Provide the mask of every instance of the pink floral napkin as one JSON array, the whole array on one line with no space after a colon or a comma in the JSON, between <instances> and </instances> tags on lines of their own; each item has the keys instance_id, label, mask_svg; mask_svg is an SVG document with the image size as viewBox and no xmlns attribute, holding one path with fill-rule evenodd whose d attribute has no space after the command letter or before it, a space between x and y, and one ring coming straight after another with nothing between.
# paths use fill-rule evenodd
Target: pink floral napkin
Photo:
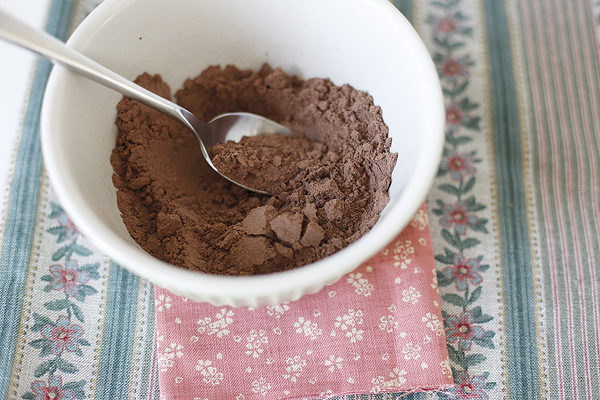
<instances>
[{"instance_id":1,"label":"pink floral napkin","mask_svg":"<svg viewBox=\"0 0 600 400\"><path fill-rule=\"evenodd\" d=\"M450 387L453 383L447 352L426 209L422 207L405 230L388 246L367 262L332 285L315 294L305 296L298 301L255 308L217 307L176 296L161 288L155 290L157 333L157 351L161 397L168 399L271 399L325 397L347 394L438 390Z\"/></svg>"}]
</instances>

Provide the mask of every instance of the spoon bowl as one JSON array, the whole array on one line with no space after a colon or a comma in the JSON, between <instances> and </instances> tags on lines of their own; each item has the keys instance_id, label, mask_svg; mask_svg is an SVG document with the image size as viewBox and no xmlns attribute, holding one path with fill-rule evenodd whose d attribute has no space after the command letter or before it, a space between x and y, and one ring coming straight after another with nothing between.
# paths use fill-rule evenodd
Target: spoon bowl
<instances>
[{"instance_id":1,"label":"spoon bowl","mask_svg":"<svg viewBox=\"0 0 600 400\"><path fill-rule=\"evenodd\" d=\"M288 128L271 120L255 114L245 112L225 113L219 115L206 124L189 111L183 109L182 114L186 122L186 126L192 130L198 138L202 153L208 164L220 175L227 180L247 190L262 194L270 194L265 191L250 187L241 182L239 182L224 174L212 163L212 157L210 149L218 143L225 143L229 141L239 142L245 136L258 136L268 134L279 134L288 135L292 133Z\"/></svg>"},{"instance_id":2,"label":"spoon bowl","mask_svg":"<svg viewBox=\"0 0 600 400\"><path fill-rule=\"evenodd\" d=\"M182 123L194 133L200 144L201 151L208 164L221 176L231 182L247 190L262 194L270 194L265 191L250 187L227 176L217 169L211 159L210 150L214 145L228 141L239 141L244 136L255 136L267 134L277 134L288 135L292 133L288 128L264 117L250 113L244 112L223 114L216 117L207 124L192 113L179 105L163 98L134 83L78 52L47 33L29 26L0 9L0 39L6 40L43 56L81 75L166 114Z\"/></svg>"}]
</instances>

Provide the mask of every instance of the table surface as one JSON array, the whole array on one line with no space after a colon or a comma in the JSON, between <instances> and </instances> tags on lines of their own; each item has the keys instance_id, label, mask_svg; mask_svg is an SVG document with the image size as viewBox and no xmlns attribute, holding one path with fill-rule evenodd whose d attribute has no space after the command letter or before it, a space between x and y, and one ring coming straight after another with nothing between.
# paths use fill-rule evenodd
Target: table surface
<instances>
[{"instance_id":1,"label":"table surface","mask_svg":"<svg viewBox=\"0 0 600 400\"><path fill-rule=\"evenodd\" d=\"M600 198L600 86L598 36L600 1L576 0L398 0L393 2L415 26L435 61L444 90L447 113L445 150L441 168L427 199L449 353L457 389L443 394L412 394L414 398L511 399L548 398L596 398L600 392ZM41 168L36 117L49 65L6 43L0 43L0 138L0 191L2 198L0 297L3 308L0 314L0 398L37 398L34 385L49 369L30 334L61 304L44 302L45 274L38 266L50 266L58 240L47 227L61 223L61 211ZM55 366L71 383L77 398L160 398L153 358L155 305L152 286L111 263L82 237L78 249L88 264L98 264L89 285L91 289L80 309L71 310L93 341L83 350L92 357L85 362ZM98 2L85 0L0 0L0 7L64 39L70 31Z\"/></svg>"}]
</instances>

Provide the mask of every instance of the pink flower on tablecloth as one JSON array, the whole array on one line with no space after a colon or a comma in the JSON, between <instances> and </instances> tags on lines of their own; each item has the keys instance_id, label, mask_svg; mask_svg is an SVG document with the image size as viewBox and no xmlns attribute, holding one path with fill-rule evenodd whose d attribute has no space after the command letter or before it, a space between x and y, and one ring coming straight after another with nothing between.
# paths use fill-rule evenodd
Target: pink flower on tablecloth
<instances>
[{"instance_id":1,"label":"pink flower on tablecloth","mask_svg":"<svg viewBox=\"0 0 600 400\"><path fill-rule=\"evenodd\" d=\"M468 77L469 73L468 67L473 64L472 60L467 56L459 58L453 58L452 56L439 54L436 58L436 63L439 75L444 78L448 78L454 80L460 78L464 78Z\"/></svg>"},{"instance_id":2,"label":"pink flower on tablecloth","mask_svg":"<svg viewBox=\"0 0 600 400\"><path fill-rule=\"evenodd\" d=\"M68 239L72 241L76 240L80 234L78 229L67 215L67 214L63 212L58 216L57 220L60 225L64 227L65 227L66 234Z\"/></svg>"},{"instance_id":3,"label":"pink flower on tablecloth","mask_svg":"<svg viewBox=\"0 0 600 400\"><path fill-rule=\"evenodd\" d=\"M465 17L459 13L455 13L452 15L443 15L445 16L430 15L426 22L432 26L434 35L440 45L447 48L447 47L458 44L465 44L455 35L470 36L472 33L472 29L464 24Z\"/></svg>"},{"instance_id":4,"label":"pink flower on tablecloth","mask_svg":"<svg viewBox=\"0 0 600 400\"><path fill-rule=\"evenodd\" d=\"M470 349L474 339L483 339L485 335L485 331L480 325L474 325L474 318L472 312L465 311L459 316L451 316L446 319L446 335L447 341L451 343L458 342L458 345L461 349L466 351Z\"/></svg>"},{"instance_id":5,"label":"pink flower on tablecloth","mask_svg":"<svg viewBox=\"0 0 600 400\"><path fill-rule=\"evenodd\" d=\"M455 106L452 106L446 109L446 121L447 125L452 126L460 126L463 121L464 114L463 113L459 108Z\"/></svg>"},{"instance_id":6,"label":"pink flower on tablecloth","mask_svg":"<svg viewBox=\"0 0 600 400\"><path fill-rule=\"evenodd\" d=\"M45 325L41 330L42 337L51 341L50 346L50 352L53 354L60 354L65 349L71 352L76 352L79 348L79 343L78 339L84 334L84 329L79 325L70 323L69 319L65 316L60 316L54 325Z\"/></svg>"},{"instance_id":7,"label":"pink flower on tablecloth","mask_svg":"<svg viewBox=\"0 0 600 400\"><path fill-rule=\"evenodd\" d=\"M467 259L461 254L456 254L453 259L454 266L445 268L442 272L444 276L448 279L454 280L457 290L462 291L466 290L469 282L470 284L477 285L483 282L483 277L478 272L480 265L479 261L476 259Z\"/></svg>"},{"instance_id":8,"label":"pink flower on tablecloth","mask_svg":"<svg viewBox=\"0 0 600 400\"><path fill-rule=\"evenodd\" d=\"M443 17L438 20L436 26L436 32L438 33L447 34L455 32L457 29L457 22L455 18L449 16L447 17Z\"/></svg>"},{"instance_id":9,"label":"pink flower on tablecloth","mask_svg":"<svg viewBox=\"0 0 600 400\"><path fill-rule=\"evenodd\" d=\"M466 203L462 201L459 201L455 204L445 204L441 207L442 215L440 222L441 225L449 229L455 226L456 232L460 235L465 235L468 224L475 224L477 221L477 217L468 211Z\"/></svg>"},{"instance_id":10,"label":"pink flower on tablecloth","mask_svg":"<svg viewBox=\"0 0 600 400\"><path fill-rule=\"evenodd\" d=\"M459 371L455 377L456 387L450 388L447 393L447 396L451 399L487 400L488 396L485 391L485 379L481 376L476 376L470 377L469 374L464 371Z\"/></svg>"},{"instance_id":11,"label":"pink flower on tablecloth","mask_svg":"<svg viewBox=\"0 0 600 400\"><path fill-rule=\"evenodd\" d=\"M474 161L472 155L468 154L460 154L454 150L450 149L446 149L444 156L440 164L440 170L448 173L453 180L458 181L464 176L473 174L477 171L474 166Z\"/></svg>"},{"instance_id":12,"label":"pink flower on tablecloth","mask_svg":"<svg viewBox=\"0 0 600 400\"><path fill-rule=\"evenodd\" d=\"M64 290L68 296L74 296L77 292L79 288L79 285L86 283L90 278L88 271L80 271L78 263L76 260L67 260L64 265L51 265L49 269L52 279L50 285L53 290Z\"/></svg>"},{"instance_id":13,"label":"pink flower on tablecloth","mask_svg":"<svg viewBox=\"0 0 600 400\"><path fill-rule=\"evenodd\" d=\"M35 396L33 400L75 400L76 398L74 392L70 389L63 388L62 377L55 375L49 378L47 382L40 380L36 380L31 384L31 388Z\"/></svg>"},{"instance_id":14,"label":"pink flower on tablecloth","mask_svg":"<svg viewBox=\"0 0 600 400\"><path fill-rule=\"evenodd\" d=\"M430 24L433 29L433 33L435 37L447 46L451 43L457 43L458 39L455 34L466 36L471 34L471 28L465 26L462 22L464 20L464 16L458 12L453 15L443 15L445 16L430 15L427 19L427 23ZM447 41L451 36L453 40L452 42Z\"/></svg>"}]
</instances>

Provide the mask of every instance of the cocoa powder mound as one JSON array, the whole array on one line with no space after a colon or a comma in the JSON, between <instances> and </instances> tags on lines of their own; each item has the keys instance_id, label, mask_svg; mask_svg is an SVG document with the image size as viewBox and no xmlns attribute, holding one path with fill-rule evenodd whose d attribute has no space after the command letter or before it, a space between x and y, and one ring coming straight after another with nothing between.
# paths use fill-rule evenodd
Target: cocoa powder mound
<instances>
[{"instance_id":1,"label":"cocoa powder mound","mask_svg":"<svg viewBox=\"0 0 600 400\"><path fill-rule=\"evenodd\" d=\"M298 267L328 256L356 240L373 226L389 199L387 191L397 156L389 151L391 142L379 108L374 106L372 97L347 85L337 86L327 79L301 80L265 64L257 73L232 67L209 67L197 77L186 81L183 88L176 93L177 102L205 121L225 112L244 111L255 113L282 123L293 130L293 136L271 135L245 138L239 143L227 143L213 147L214 162L223 171L252 186L252 181L273 195L257 195L229 183L213 171L203 159L196 139L190 131L168 117L129 98L124 98L117 106L117 143L111 157L118 203L124 223L134 240L155 257L176 265L209 273L237 275L268 273ZM170 87L158 76L145 73L136 78L137 83L166 98L170 98Z\"/></svg>"}]
</instances>

